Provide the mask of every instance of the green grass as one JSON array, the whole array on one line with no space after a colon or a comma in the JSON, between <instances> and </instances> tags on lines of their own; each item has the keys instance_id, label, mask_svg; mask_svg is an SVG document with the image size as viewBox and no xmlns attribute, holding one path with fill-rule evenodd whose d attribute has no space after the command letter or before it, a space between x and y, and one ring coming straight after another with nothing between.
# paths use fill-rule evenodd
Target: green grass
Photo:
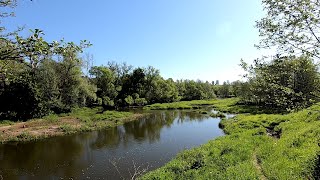
<instances>
[{"instance_id":1,"label":"green grass","mask_svg":"<svg viewBox=\"0 0 320 180\"><path fill-rule=\"evenodd\" d=\"M184 101L169 103L158 103L150 105L145 106L144 109L149 110L158 110L175 109L198 109L202 107L200 106L208 105L212 105L217 101L215 100L194 100L192 101Z\"/></svg>"},{"instance_id":2,"label":"green grass","mask_svg":"<svg viewBox=\"0 0 320 180\"><path fill-rule=\"evenodd\" d=\"M88 122L107 121L114 121L118 120L122 118L126 118L134 114L130 112L112 111L103 111L103 109L101 108L77 108L79 109L74 109L70 114L69 112L69 116L75 117L77 118L83 122Z\"/></svg>"},{"instance_id":3,"label":"green grass","mask_svg":"<svg viewBox=\"0 0 320 180\"><path fill-rule=\"evenodd\" d=\"M226 115L220 112L216 113L210 113L210 116L214 118L219 118L217 117L221 118L225 118L226 116Z\"/></svg>"},{"instance_id":4,"label":"green grass","mask_svg":"<svg viewBox=\"0 0 320 180\"><path fill-rule=\"evenodd\" d=\"M150 172L144 175L141 179L265 179L320 179L320 162L319 158L320 152L320 104L316 104L310 108L285 115L277 114L239 115L231 119L225 119L220 123L227 135L211 141L197 148L181 152L177 157L161 168ZM231 104L232 98L216 104L221 108L234 110L243 108L241 107L224 106L228 103ZM271 137L267 130L269 129L280 134L280 138Z\"/></svg>"},{"instance_id":5,"label":"green grass","mask_svg":"<svg viewBox=\"0 0 320 180\"><path fill-rule=\"evenodd\" d=\"M217 110L223 112L236 113L234 114L242 113L246 113L257 114L266 113L270 114L274 113L275 109L267 109L260 107L255 106L251 106L240 104L239 98L228 98L224 99L220 99L202 100L184 101L169 103L155 103L157 104L148 105L143 108L146 110L157 110L178 109L200 109L204 106L211 106L215 108L215 110Z\"/></svg>"},{"instance_id":6,"label":"green grass","mask_svg":"<svg viewBox=\"0 0 320 180\"><path fill-rule=\"evenodd\" d=\"M214 101L213 100L211 104L213 105L214 109L221 112L225 112L237 114L245 113L256 114L266 114L283 113L287 113L287 111L283 110L267 108L257 106L253 106L247 105L241 103L239 98L227 98L225 99L219 99Z\"/></svg>"},{"instance_id":7,"label":"green grass","mask_svg":"<svg viewBox=\"0 0 320 180\"><path fill-rule=\"evenodd\" d=\"M0 122L0 126L2 126L13 125L15 122L8 120L3 120L1 121Z\"/></svg>"},{"instance_id":8,"label":"green grass","mask_svg":"<svg viewBox=\"0 0 320 180\"><path fill-rule=\"evenodd\" d=\"M51 114L42 118L44 119L51 122L57 122L59 120L59 116L56 114Z\"/></svg>"},{"instance_id":9,"label":"green grass","mask_svg":"<svg viewBox=\"0 0 320 180\"><path fill-rule=\"evenodd\" d=\"M77 129L73 128L74 127L69 124L64 124L60 126L60 129L66 134L71 134L75 132L76 130Z\"/></svg>"}]
</instances>

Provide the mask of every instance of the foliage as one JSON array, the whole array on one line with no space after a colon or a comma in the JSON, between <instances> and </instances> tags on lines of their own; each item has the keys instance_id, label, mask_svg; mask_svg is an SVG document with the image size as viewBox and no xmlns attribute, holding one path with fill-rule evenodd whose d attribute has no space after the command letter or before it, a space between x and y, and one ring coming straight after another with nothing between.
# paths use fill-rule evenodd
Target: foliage
<instances>
[{"instance_id":1,"label":"foliage","mask_svg":"<svg viewBox=\"0 0 320 180\"><path fill-rule=\"evenodd\" d=\"M0 8L2 9L0 13L0 35L0 39L6 37L11 36L17 33L22 28L17 28L19 29L13 32L6 32L6 27L2 25L1 24L3 21L2 19L13 17L15 16L15 14L13 10L17 5L17 1L15 0L0 0ZM2 49L0 48L0 53Z\"/></svg>"},{"instance_id":2,"label":"foliage","mask_svg":"<svg viewBox=\"0 0 320 180\"><path fill-rule=\"evenodd\" d=\"M216 94L214 93L214 89L213 85L208 82L202 83L204 82L199 81L187 80L183 80L185 81L179 80L181 81L177 81L177 85L179 92L180 97L181 95L181 100L185 100L187 101L194 100L211 99L216 97Z\"/></svg>"},{"instance_id":3,"label":"foliage","mask_svg":"<svg viewBox=\"0 0 320 180\"><path fill-rule=\"evenodd\" d=\"M198 82L185 80L186 81L179 81L175 82L170 78L166 80L160 76L159 70L156 69L150 66L146 68L134 68L125 64L119 64L112 62L108 62L109 66L96 66L91 68L90 73L92 76L91 81L98 86L97 96L102 100L100 100L102 105L106 108L109 108L113 106L117 107L130 106L134 105L137 106L141 106L154 103L166 103L175 102L184 99L192 100L197 99L207 99L214 98L213 85L199 81ZM112 104L112 106L107 107L106 104Z\"/></svg>"},{"instance_id":4,"label":"foliage","mask_svg":"<svg viewBox=\"0 0 320 180\"><path fill-rule=\"evenodd\" d=\"M132 95L131 97L130 95L126 97L125 100L125 101L129 106L134 104L134 98L133 100Z\"/></svg>"},{"instance_id":5,"label":"foliage","mask_svg":"<svg viewBox=\"0 0 320 180\"><path fill-rule=\"evenodd\" d=\"M40 92L35 89L36 83L28 70L24 72L17 72L16 77L8 82L4 83L4 88L1 89L0 94L1 103L0 104L0 117L3 119L28 119L43 115L45 110L42 105L40 100L41 96Z\"/></svg>"},{"instance_id":6,"label":"foliage","mask_svg":"<svg viewBox=\"0 0 320 180\"><path fill-rule=\"evenodd\" d=\"M300 55L304 53L313 57L320 58L319 50L320 46L319 32L320 28L319 24L320 20L320 2L317 0L307 0L303 1L299 0L263 0L262 3L266 12L266 16L257 22L256 26L259 30L260 34L263 38L258 46L260 48L269 48L274 46L278 48L279 55L286 56L290 54Z\"/></svg>"},{"instance_id":7,"label":"foliage","mask_svg":"<svg viewBox=\"0 0 320 180\"><path fill-rule=\"evenodd\" d=\"M102 99L102 105L107 108L108 107L113 107L114 105L115 100L118 94L117 88L115 84L116 79L115 75L116 74L109 69L109 68L102 66L94 66L89 71L92 76L94 76L93 80L92 78L93 83L97 85L98 89L97 92L97 96Z\"/></svg>"},{"instance_id":8,"label":"foliage","mask_svg":"<svg viewBox=\"0 0 320 180\"><path fill-rule=\"evenodd\" d=\"M298 58L293 57L277 58L269 62L267 62L256 60L254 65L248 67L248 64L241 64L248 73L249 91L241 95L242 101L251 104L261 105L262 106L275 109L280 109L289 110L303 108L317 101L319 96L320 82L318 70L318 66L308 57L303 56Z\"/></svg>"},{"instance_id":9,"label":"foliage","mask_svg":"<svg viewBox=\"0 0 320 180\"><path fill-rule=\"evenodd\" d=\"M77 57L78 53L82 52L82 49L90 45L84 41L77 45L73 43L66 43L62 41L49 43L44 40L42 31L36 29L31 36L27 38L17 37L17 43L15 46L18 52L21 61L13 61L10 59L2 59L0 62L0 70L2 77L0 77L0 99L2 100L0 114L0 118L19 119L23 120L43 116L53 111L57 113L67 111L74 107L87 105L87 100L95 101L95 87L88 82L82 75L81 67L83 61Z\"/></svg>"},{"instance_id":10,"label":"foliage","mask_svg":"<svg viewBox=\"0 0 320 180\"><path fill-rule=\"evenodd\" d=\"M223 82L223 85L220 86L218 92L218 96L224 98L231 97L232 93L232 87L229 82Z\"/></svg>"}]
</instances>

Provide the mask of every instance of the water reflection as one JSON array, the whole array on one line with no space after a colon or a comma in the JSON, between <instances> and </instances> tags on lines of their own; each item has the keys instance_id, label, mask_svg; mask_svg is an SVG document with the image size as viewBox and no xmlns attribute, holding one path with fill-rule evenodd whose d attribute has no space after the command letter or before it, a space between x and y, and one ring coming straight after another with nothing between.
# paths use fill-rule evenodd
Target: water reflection
<instances>
[{"instance_id":1,"label":"water reflection","mask_svg":"<svg viewBox=\"0 0 320 180\"><path fill-rule=\"evenodd\" d=\"M72 167L71 169L79 169L83 168L87 165L87 161L78 157L84 152L83 145L83 138L76 137L74 138L58 138L54 140L46 141L42 141L35 143L18 144L14 144L4 145L0 147L0 172L5 179L21 179L17 177L30 176L47 177L47 175L58 176L63 177L61 176L73 177L73 171L68 167Z\"/></svg>"},{"instance_id":2,"label":"water reflection","mask_svg":"<svg viewBox=\"0 0 320 180\"><path fill-rule=\"evenodd\" d=\"M25 143L21 144L9 144L0 146L0 174L5 179L50 179L71 178L120 179L118 171L120 171L123 177L129 177L129 172L132 167L133 160L138 165L149 163L150 170L160 166L169 160L178 152L185 148L188 148L202 144L217 136L224 135L218 127L219 120L195 112L177 111L152 111L149 116L144 117L137 121L133 121L117 127L99 131L62 137L58 137L36 142ZM117 160L117 169L110 162Z\"/></svg>"}]
</instances>

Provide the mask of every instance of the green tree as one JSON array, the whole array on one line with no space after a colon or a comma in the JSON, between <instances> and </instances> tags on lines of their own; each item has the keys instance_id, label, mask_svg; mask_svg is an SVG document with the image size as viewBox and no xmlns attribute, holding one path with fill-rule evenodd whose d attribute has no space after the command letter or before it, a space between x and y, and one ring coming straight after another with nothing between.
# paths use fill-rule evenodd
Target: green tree
<instances>
[{"instance_id":1,"label":"green tree","mask_svg":"<svg viewBox=\"0 0 320 180\"><path fill-rule=\"evenodd\" d=\"M145 93L144 91L146 100L150 103L154 103L157 102L157 98L158 98L155 92L156 92L158 87L156 82L160 79L161 79L160 72L160 71L151 66L148 66L148 67L144 69L145 75L145 88L144 86Z\"/></svg>"},{"instance_id":2,"label":"green tree","mask_svg":"<svg viewBox=\"0 0 320 180\"><path fill-rule=\"evenodd\" d=\"M220 85L218 91L218 95L223 98L227 98L231 96L232 94L232 87L229 82L229 81L226 82L225 80L221 86Z\"/></svg>"},{"instance_id":3,"label":"green tree","mask_svg":"<svg viewBox=\"0 0 320 180\"><path fill-rule=\"evenodd\" d=\"M120 102L125 99L128 95L138 94L140 96L138 97L144 98L145 96L145 88L144 90L145 84L145 77L144 70L141 68L135 68L132 73L123 75L122 80L122 88L117 98L122 100Z\"/></svg>"},{"instance_id":4,"label":"green tree","mask_svg":"<svg viewBox=\"0 0 320 180\"><path fill-rule=\"evenodd\" d=\"M320 25L319 27L320 19L320 0L263 0L262 3L267 15L259 21L258 20L256 26L259 30L260 34L263 38L257 46L260 48L264 48L277 47L280 55L286 56L289 54L293 54L297 55L306 54L319 59L320 57L319 51L320 45Z\"/></svg>"},{"instance_id":5,"label":"green tree","mask_svg":"<svg viewBox=\"0 0 320 180\"><path fill-rule=\"evenodd\" d=\"M242 100L248 103L252 103L268 107L289 110L303 108L319 100L320 79L319 78L318 67L309 57L303 56L298 58L291 57L279 58L275 59L270 62L265 62L261 60L256 60L254 65L247 67L243 65L248 72L248 81L250 84L250 93L244 94L246 96L242 96Z\"/></svg>"},{"instance_id":6,"label":"green tree","mask_svg":"<svg viewBox=\"0 0 320 180\"><path fill-rule=\"evenodd\" d=\"M165 80L162 78L160 79L158 79L157 84L158 85L157 94L155 94L158 98L158 102L174 102L179 100L179 96L177 88L173 80L169 78L170 79Z\"/></svg>"},{"instance_id":7,"label":"green tree","mask_svg":"<svg viewBox=\"0 0 320 180\"><path fill-rule=\"evenodd\" d=\"M129 95L124 99L126 103L130 106L134 104L135 102L133 98L131 98L133 97Z\"/></svg>"},{"instance_id":8,"label":"green tree","mask_svg":"<svg viewBox=\"0 0 320 180\"><path fill-rule=\"evenodd\" d=\"M15 16L15 12L14 14L13 10L17 5L17 1L15 0L0 0L0 10L1 8L0 14L0 38L2 38L10 36L16 34L17 31L11 32L6 32L6 27L2 25L1 24L4 21L2 19L6 18L13 17Z\"/></svg>"},{"instance_id":9,"label":"green tree","mask_svg":"<svg viewBox=\"0 0 320 180\"><path fill-rule=\"evenodd\" d=\"M116 97L118 96L118 92L121 88L120 86L116 88L116 77L115 73L108 68L103 66L94 66L89 71L92 76L94 76L93 80L94 84L96 84L98 89L97 92L97 96L102 99L102 105L107 108L107 107L111 107L115 105Z\"/></svg>"},{"instance_id":10,"label":"green tree","mask_svg":"<svg viewBox=\"0 0 320 180\"><path fill-rule=\"evenodd\" d=\"M47 114L51 111L59 112L72 110L70 108L86 105L88 99L95 99L95 88L89 83L87 79L83 78L81 69L82 65L82 60L77 57L78 53L82 52L82 48L86 46L85 43L78 45L72 43L56 42L48 43L42 38L43 34L41 30L35 30L32 35L26 38L18 37L14 46L22 61L13 61L10 59L3 59L0 63L1 78L0 79L0 94L3 104L11 104L0 109L0 116L8 118L25 119L42 116Z\"/></svg>"}]
</instances>

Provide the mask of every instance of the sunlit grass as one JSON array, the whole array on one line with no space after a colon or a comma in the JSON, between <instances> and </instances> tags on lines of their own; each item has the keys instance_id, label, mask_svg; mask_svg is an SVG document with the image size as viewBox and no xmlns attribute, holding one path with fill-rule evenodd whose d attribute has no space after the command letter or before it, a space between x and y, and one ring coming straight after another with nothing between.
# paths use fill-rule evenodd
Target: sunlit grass
<instances>
[{"instance_id":1,"label":"sunlit grass","mask_svg":"<svg viewBox=\"0 0 320 180\"><path fill-rule=\"evenodd\" d=\"M200 106L208 105L212 105L217 101L215 100L195 100L191 101L184 101L169 103L158 103L150 105L145 106L144 109L157 110L174 109L196 109L200 108Z\"/></svg>"},{"instance_id":2,"label":"sunlit grass","mask_svg":"<svg viewBox=\"0 0 320 180\"><path fill-rule=\"evenodd\" d=\"M310 108L297 112L284 115L278 114L239 115L231 119L225 119L220 123L228 135L211 141L200 147L180 153L177 157L161 168L144 175L141 179L265 179L319 179L320 131L320 105L316 104ZM231 104L232 98L223 102L217 103L220 108L228 109L228 106L224 106L227 102ZM279 133L280 138L273 137L268 133L267 128ZM234 110L234 106L229 109Z\"/></svg>"}]
</instances>

